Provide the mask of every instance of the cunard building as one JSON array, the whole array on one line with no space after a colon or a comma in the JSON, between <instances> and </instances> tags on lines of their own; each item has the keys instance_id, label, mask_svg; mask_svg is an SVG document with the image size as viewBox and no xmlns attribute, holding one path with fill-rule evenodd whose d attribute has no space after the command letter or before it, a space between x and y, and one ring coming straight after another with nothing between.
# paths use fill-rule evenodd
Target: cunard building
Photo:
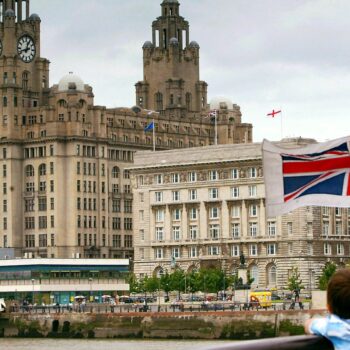
<instances>
[{"instance_id":1,"label":"cunard building","mask_svg":"<svg viewBox=\"0 0 350 350\"><path fill-rule=\"evenodd\" d=\"M139 277L157 275L180 268L187 272L204 268L214 267L222 269L228 274L236 274L240 264L240 255L244 254L248 273L253 279L252 288L270 288L287 289L288 281L293 269L298 267L306 292L316 288L322 269L327 261L332 261L338 266L349 264L350 250L350 209L321 207L303 207L282 216L269 218L266 214L265 201L265 190L262 166L261 143L234 145L220 145L184 150L180 153L173 150L160 152L137 152L131 174L133 179L135 242L134 272ZM281 141L281 146L295 148L316 141L298 138Z\"/></svg>"},{"instance_id":2,"label":"cunard building","mask_svg":"<svg viewBox=\"0 0 350 350\"><path fill-rule=\"evenodd\" d=\"M41 21L38 15L30 13L30 0L1 0L0 5L0 106L1 110L0 121L0 247L15 248L15 256L68 258L75 257L127 258L133 256L133 195L131 189L129 167L133 164L135 151L152 149L152 133L145 133L144 128L151 120L155 121L155 145L157 150L176 149L175 154L181 154L184 148L214 144L216 138L218 144L246 143L252 142L252 125L242 123L239 107L227 101L215 101L214 107L218 110L217 123L213 123L208 117L207 84L199 77L199 44L190 40L189 24L180 14L178 0L164 0L161 5L161 14L152 24L151 40L143 44L143 57L144 73L143 80L136 84L136 103L141 109L119 108L112 109L95 105L92 87L84 83L82 79L72 73L63 77L58 84L50 85L49 60L41 57L40 46Z\"/></svg>"}]
</instances>

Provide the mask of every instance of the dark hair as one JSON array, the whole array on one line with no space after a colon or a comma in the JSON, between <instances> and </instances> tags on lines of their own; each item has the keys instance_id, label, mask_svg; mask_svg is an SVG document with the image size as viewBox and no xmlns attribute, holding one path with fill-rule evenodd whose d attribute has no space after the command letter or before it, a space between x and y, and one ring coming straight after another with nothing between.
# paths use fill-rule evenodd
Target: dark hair
<instances>
[{"instance_id":1,"label":"dark hair","mask_svg":"<svg viewBox=\"0 0 350 350\"><path fill-rule=\"evenodd\" d=\"M332 313L343 319L350 319L350 269L341 269L336 271L329 281L327 289L327 300L330 311Z\"/></svg>"}]
</instances>

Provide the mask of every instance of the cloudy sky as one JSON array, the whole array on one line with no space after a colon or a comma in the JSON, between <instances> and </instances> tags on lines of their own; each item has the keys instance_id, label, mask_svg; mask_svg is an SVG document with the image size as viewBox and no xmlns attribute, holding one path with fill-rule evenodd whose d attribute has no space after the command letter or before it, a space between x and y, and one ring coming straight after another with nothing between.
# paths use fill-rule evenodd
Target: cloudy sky
<instances>
[{"instance_id":1,"label":"cloudy sky","mask_svg":"<svg viewBox=\"0 0 350 350\"><path fill-rule=\"evenodd\" d=\"M196 40L201 46L201 79L208 83L208 97L225 96L241 107L244 122L252 123L254 127L254 141L258 142L264 138L275 140L289 136L313 137L320 141L350 135L350 22L348 17L350 12L350 0L180 0L180 14L190 22L190 40ZM95 103L109 107L131 106L135 104L134 84L142 78L142 43L151 39L151 23L160 13L160 0L31 0L31 11L39 14L42 20L41 55L51 61L51 84L57 83L62 76L72 71L93 87L95 95ZM270 110L282 108L283 114L273 119L266 116Z\"/></svg>"}]
</instances>

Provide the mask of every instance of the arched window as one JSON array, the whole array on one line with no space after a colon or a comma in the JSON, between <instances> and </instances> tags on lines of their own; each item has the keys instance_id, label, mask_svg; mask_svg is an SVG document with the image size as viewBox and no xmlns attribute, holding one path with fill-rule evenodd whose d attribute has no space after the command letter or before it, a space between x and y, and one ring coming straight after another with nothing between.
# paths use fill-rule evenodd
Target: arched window
<instances>
[{"instance_id":1,"label":"arched window","mask_svg":"<svg viewBox=\"0 0 350 350\"><path fill-rule=\"evenodd\" d=\"M22 75L22 88L25 90L27 90L29 86L29 73L27 72L23 72Z\"/></svg>"},{"instance_id":2,"label":"arched window","mask_svg":"<svg viewBox=\"0 0 350 350\"><path fill-rule=\"evenodd\" d=\"M40 164L39 167L39 176L45 176L46 174L46 165L44 164Z\"/></svg>"},{"instance_id":3,"label":"arched window","mask_svg":"<svg viewBox=\"0 0 350 350\"><path fill-rule=\"evenodd\" d=\"M27 177L35 176L34 175L34 167L31 165L27 165L25 168L25 173Z\"/></svg>"},{"instance_id":4,"label":"arched window","mask_svg":"<svg viewBox=\"0 0 350 350\"><path fill-rule=\"evenodd\" d=\"M192 109L192 98L191 93L186 93L186 107L188 111L191 111Z\"/></svg>"},{"instance_id":5,"label":"arched window","mask_svg":"<svg viewBox=\"0 0 350 350\"><path fill-rule=\"evenodd\" d=\"M7 98L5 95L3 98L3 107L7 107Z\"/></svg>"},{"instance_id":6,"label":"arched window","mask_svg":"<svg viewBox=\"0 0 350 350\"><path fill-rule=\"evenodd\" d=\"M252 265L250 269L250 278L253 278L254 279L252 283L254 285L258 285L259 283L259 270L257 265Z\"/></svg>"},{"instance_id":7,"label":"arched window","mask_svg":"<svg viewBox=\"0 0 350 350\"><path fill-rule=\"evenodd\" d=\"M155 95L155 110L159 111L162 110L163 110L163 97L162 93L158 92Z\"/></svg>"},{"instance_id":8,"label":"arched window","mask_svg":"<svg viewBox=\"0 0 350 350\"><path fill-rule=\"evenodd\" d=\"M46 88L46 78L44 75L42 78L42 88Z\"/></svg>"},{"instance_id":9,"label":"arched window","mask_svg":"<svg viewBox=\"0 0 350 350\"><path fill-rule=\"evenodd\" d=\"M130 174L129 170L124 170L123 174L123 178L125 179L129 179L130 178Z\"/></svg>"},{"instance_id":10,"label":"arched window","mask_svg":"<svg viewBox=\"0 0 350 350\"><path fill-rule=\"evenodd\" d=\"M277 276L277 271L276 266L272 265L269 267L268 268L268 285L273 286L277 285L276 284Z\"/></svg>"},{"instance_id":11,"label":"arched window","mask_svg":"<svg viewBox=\"0 0 350 350\"><path fill-rule=\"evenodd\" d=\"M79 102L79 107L81 108L85 106L86 105L86 101L84 99L80 99Z\"/></svg>"},{"instance_id":12,"label":"arched window","mask_svg":"<svg viewBox=\"0 0 350 350\"><path fill-rule=\"evenodd\" d=\"M116 166L112 168L112 178L119 178L119 174L120 172L118 167Z\"/></svg>"},{"instance_id":13,"label":"arched window","mask_svg":"<svg viewBox=\"0 0 350 350\"><path fill-rule=\"evenodd\" d=\"M59 107L67 107L67 103L64 99L60 99L58 102Z\"/></svg>"}]
</instances>

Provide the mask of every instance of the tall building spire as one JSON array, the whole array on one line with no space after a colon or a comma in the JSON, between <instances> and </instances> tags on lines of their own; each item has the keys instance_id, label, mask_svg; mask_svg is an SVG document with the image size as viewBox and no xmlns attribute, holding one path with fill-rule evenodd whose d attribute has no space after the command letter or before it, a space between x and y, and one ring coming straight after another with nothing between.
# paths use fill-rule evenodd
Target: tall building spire
<instances>
[{"instance_id":1,"label":"tall building spire","mask_svg":"<svg viewBox=\"0 0 350 350\"><path fill-rule=\"evenodd\" d=\"M189 23L179 14L180 3L176 0L164 0L161 4L161 15L152 24L152 41L145 42L143 46L144 76L144 80L136 83L136 104L143 108L153 109L174 116L179 116L184 117L187 112L200 112L206 109L207 105L207 84L199 79L199 46L195 41L189 42Z\"/></svg>"}]
</instances>

